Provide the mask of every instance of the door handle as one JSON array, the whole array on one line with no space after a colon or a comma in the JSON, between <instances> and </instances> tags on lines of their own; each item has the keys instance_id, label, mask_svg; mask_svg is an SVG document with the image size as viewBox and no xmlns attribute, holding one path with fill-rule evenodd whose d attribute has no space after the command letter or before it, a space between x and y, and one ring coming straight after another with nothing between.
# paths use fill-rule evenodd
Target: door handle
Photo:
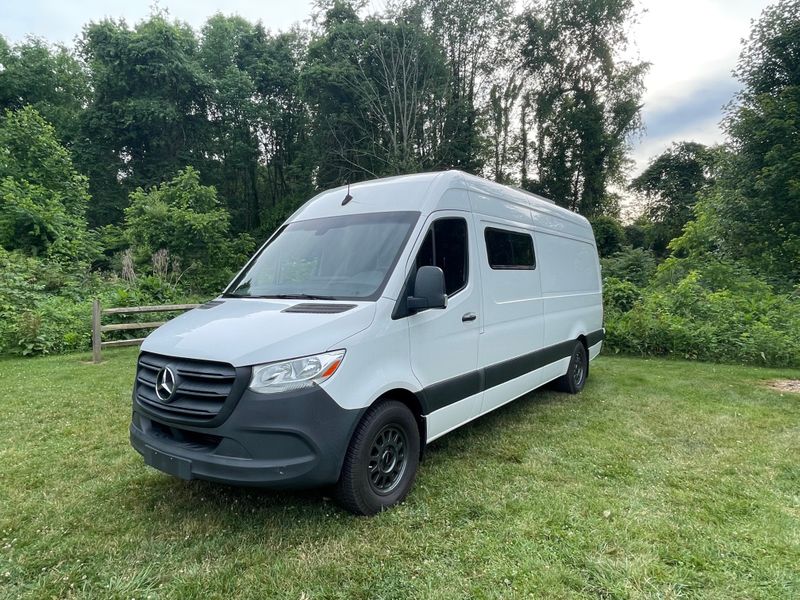
<instances>
[{"instance_id":1,"label":"door handle","mask_svg":"<svg viewBox=\"0 0 800 600\"><path fill-rule=\"evenodd\" d=\"M474 321L477 319L477 315L474 313L469 312L471 313L465 313L462 317L462 322L469 322Z\"/></svg>"}]
</instances>

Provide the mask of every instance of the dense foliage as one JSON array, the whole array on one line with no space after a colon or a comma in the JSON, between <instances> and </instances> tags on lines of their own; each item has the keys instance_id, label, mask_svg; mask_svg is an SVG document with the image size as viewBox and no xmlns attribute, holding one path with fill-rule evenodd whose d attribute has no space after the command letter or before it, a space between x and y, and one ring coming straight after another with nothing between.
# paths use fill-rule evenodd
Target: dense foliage
<instances>
[{"instance_id":1,"label":"dense foliage","mask_svg":"<svg viewBox=\"0 0 800 600\"><path fill-rule=\"evenodd\" d=\"M70 155L57 141L54 130L30 105L13 112L8 111L0 123L0 245L10 250L19 250L29 255L46 255L68 261L88 261L94 256L85 216L89 196L86 178L75 170Z\"/></svg>"},{"instance_id":2,"label":"dense foliage","mask_svg":"<svg viewBox=\"0 0 800 600\"><path fill-rule=\"evenodd\" d=\"M228 212L219 204L215 188L201 185L196 171L189 166L170 181L146 191L140 188L131 193L131 204L125 211L124 233L139 265L147 265L160 250L172 258L171 270L178 276L189 275L194 284L203 289L220 289L228 282L232 270L244 263L253 246L251 238L244 233L233 239L230 233ZM179 265L175 261L186 261Z\"/></svg>"},{"instance_id":3,"label":"dense foliage","mask_svg":"<svg viewBox=\"0 0 800 600\"><path fill-rule=\"evenodd\" d=\"M686 271L686 265L671 259L661 265L648 286L640 287L630 280L606 277L604 291L608 345L615 351L645 355L671 355L684 358L780 366L800 366L800 293L788 294L776 293L770 286L734 264L717 263Z\"/></svg>"},{"instance_id":4,"label":"dense foliage","mask_svg":"<svg viewBox=\"0 0 800 600\"><path fill-rule=\"evenodd\" d=\"M764 11L744 45L737 73L744 87L728 107L725 122L731 143L713 149L691 142L676 142L631 182L627 192L641 197L643 212L624 227L618 213L630 135L639 130L643 77L649 65L628 59L628 26L636 16L633 0L535 0L523 8L508 0L410 0L369 15L359 0L320 0L311 26L276 33L236 16L214 15L197 31L157 10L135 25L109 19L87 24L74 50L32 39L12 46L0 38L0 352L46 353L87 347L90 299L97 296L110 306L215 296L251 250L317 190L348 182L407 172L457 168L535 191L590 218L602 258L609 346L616 351L686 356L704 359L798 365L798 284L800 280L800 142L797 133L800 122L800 0L781 0Z\"/></svg>"},{"instance_id":5,"label":"dense foliage","mask_svg":"<svg viewBox=\"0 0 800 600\"><path fill-rule=\"evenodd\" d=\"M665 254L670 241L681 234L683 228L692 218L692 210L701 194L709 189L713 182L713 170L715 162L714 152L705 146L694 142L681 142L674 145L651 162L646 169L631 182L631 189L643 195L646 200L644 218L641 223L644 238L640 243L661 255Z\"/></svg>"}]
</instances>

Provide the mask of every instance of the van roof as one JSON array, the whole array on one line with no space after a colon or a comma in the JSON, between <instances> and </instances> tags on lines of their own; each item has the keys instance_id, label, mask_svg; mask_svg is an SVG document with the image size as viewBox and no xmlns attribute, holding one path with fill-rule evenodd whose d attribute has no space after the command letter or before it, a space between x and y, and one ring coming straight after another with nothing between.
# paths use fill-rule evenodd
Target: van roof
<instances>
[{"instance_id":1,"label":"van roof","mask_svg":"<svg viewBox=\"0 0 800 600\"><path fill-rule=\"evenodd\" d=\"M428 212L436 209L431 204L433 198L448 189L458 188L486 194L502 200L531 208L584 226L588 223L583 216L557 205L551 200L525 190L500 184L458 170L438 171L380 178L341 186L322 192L303 205L289 220L306 219L332 215L364 212L367 203L370 211L395 211L410 210ZM347 203L341 204L349 190L352 200ZM428 194L429 190L437 193Z\"/></svg>"}]
</instances>

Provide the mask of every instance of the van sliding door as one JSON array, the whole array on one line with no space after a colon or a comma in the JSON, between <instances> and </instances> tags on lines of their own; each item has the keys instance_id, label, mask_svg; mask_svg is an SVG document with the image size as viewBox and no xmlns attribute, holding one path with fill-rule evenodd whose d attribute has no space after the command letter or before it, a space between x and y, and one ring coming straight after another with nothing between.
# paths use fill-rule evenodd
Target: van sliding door
<instances>
[{"instance_id":1,"label":"van sliding door","mask_svg":"<svg viewBox=\"0 0 800 600\"><path fill-rule=\"evenodd\" d=\"M478 259L481 264L483 283L482 287L484 320L479 345L479 366L483 369L485 389L481 412L489 411L527 392L540 384L534 371L541 366L537 351L542 349L544 332L543 305L540 278L532 229L524 224L475 214L479 250Z\"/></svg>"}]
</instances>

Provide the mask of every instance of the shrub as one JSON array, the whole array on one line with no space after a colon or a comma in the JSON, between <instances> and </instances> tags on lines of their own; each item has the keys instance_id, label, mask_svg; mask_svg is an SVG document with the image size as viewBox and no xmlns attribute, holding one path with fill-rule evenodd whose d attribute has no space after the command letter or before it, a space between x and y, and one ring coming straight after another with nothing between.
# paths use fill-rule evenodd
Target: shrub
<instances>
[{"instance_id":1,"label":"shrub","mask_svg":"<svg viewBox=\"0 0 800 600\"><path fill-rule=\"evenodd\" d=\"M634 307L635 303L641 300L642 295L641 291L636 285L629 281L624 281L613 277L603 279L603 291L604 309L606 314L614 312L628 312Z\"/></svg>"},{"instance_id":2,"label":"shrub","mask_svg":"<svg viewBox=\"0 0 800 600\"><path fill-rule=\"evenodd\" d=\"M10 353L18 353L23 355L56 353L84 349L89 347L91 342L91 306L89 302L77 302L65 297L49 295L41 298L32 309L21 310L10 323L10 330L7 334L5 350Z\"/></svg>"},{"instance_id":3,"label":"shrub","mask_svg":"<svg viewBox=\"0 0 800 600\"><path fill-rule=\"evenodd\" d=\"M230 232L229 213L219 202L214 187L200 185L198 173L190 167L180 172L173 180L146 191L140 188L131 194L131 205L125 210L125 232L139 264L148 268L154 254L161 250L167 250L171 257L180 259L186 271L186 283L194 289L206 291L219 291L244 262L253 245L252 239L244 234L232 239Z\"/></svg>"},{"instance_id":4,"label":"shrub","mask_svg":"<svg viewBox=\"0 0 800 600\"><path fill-rule=\"evenodd\" d=\"M656 271L656 259L652 251L629 247L607 258L601 259L603 276L631 282L637 286L642 287L646 286Z\"/></svg>"},{"instance_id":5,"label":"shrub","mask_svg":"<svg viewBox=\"0 0 800 600\"><path fill-rule=\"evenodd\" d=\"M88 233L85 215L89 195L87 179L74 168L70 154L58 141L54 129L31 106L13 112L8 110L0 121L0 246L10 250L20 250L29 255L49 255L68 265L77 261L87 263L98 256L98 248L93 237Z\"/></svg>"},{"instance_id":6,"label":"shrub","mask_svg":"<svg viewBox=\"0 0 800 600\"><path fill-rule=\"evenodd\" d=\"M625 232L619 221L609 216L599 216L591 219L591 223L600 256L609 256L621 250L625 237Z\"/></svg>"},{"instance_id":7,"label":"shrub","mask_svg":"<svg viewBox=\"0 0 800 600\"><path fill-rule=\"evenodd\" d=\"M89 349L91 338L91 306L93 298L99 297L104 307L127 306L199 301L188 296L177 286L168 273L138 277L131 281L124 281L112 275L101 276L81 269L68 270L58 261L29 257L18 251L10 252L0 249L0 354L46 354ZM142 331L114 332L108 339L140 336ZM138 315L109 317L108 322L139 321Z\"/></svg>"},{"instance_id":8,"label":"shrub","mask_svg":"<svg viewBox=\"0 0 800 600\"><path fill-rule=\"evenodd\" d=\"M673 285L650 285L627 312L614 307L606 314L607 343L610 349L619 352L646 355L671 355L684 358L723 362L758 364L774 366L800 366L800 298L793 294L775 294L767 284L750 282L750 288L760 287L758 294L729 289L713 289L702 272L691 271Z\"/></svg>"}]
</instances>

